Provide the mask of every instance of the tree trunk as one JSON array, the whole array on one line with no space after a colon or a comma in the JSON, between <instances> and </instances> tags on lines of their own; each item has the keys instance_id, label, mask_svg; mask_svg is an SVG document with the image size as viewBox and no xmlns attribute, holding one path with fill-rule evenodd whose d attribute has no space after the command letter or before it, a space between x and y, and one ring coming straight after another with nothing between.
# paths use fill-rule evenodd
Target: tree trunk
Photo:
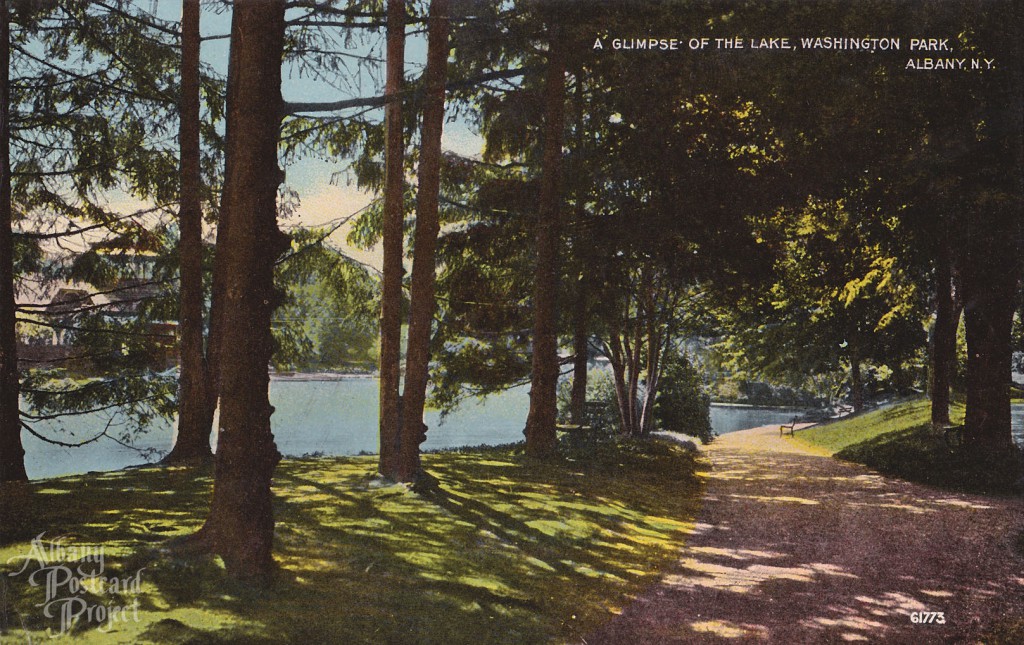
<instances>
[{"instance_id":1,"label":"tree trunk","mask_svg":"<svg viewBox=\"0 0 1024 645\"><path fill-rule=\"evenodd\" d=\"M276 226L276 191L283 175L276 164L282 109L280 86L284 30L284 0L236 3L233 11L229 65L225 181L222 202L231 227L219 231L217 253L224 270L224 286L221 406L214 492L209 515L200 534L202 542L223 559L229 575L266 584L273 570L272 543L274 525L270 488L273 471L280 458L271 432L268 364L272 353L271 314L281 299L273 286L274 261L287 247L288 239Z\"/></svg>"},{"instance_id":2,"label":"tree trunk","mask_svg":"<svg viewBox=\"0 0 1024 645\"><path fill-rule=\"evenodd\" d=\"M974 274L971 280L967 274L974 271L965 268L965 327L967 342L967 406L965 422L965 442L985 451L1000 452L1012 446L1010 402L1010 382L1012 353L1011 332L1016 292L1016 279L992 270L986 275Z\"/></svg>"},{"instance_id":3,"label":"tree trunk","mask_svg":"<svg viewBox=\"0 0 1024 645\"><path fill-rule=\"evenodd\" d=\"M557 349L557 322L558 256L560 236L560 182L564 120L565 84L565 61L560 30L552 26L549 42L549 54L545 86L545 114L544 143L536 236L536 252L535 285L533 298L534 318L530 402L529 412L524 433L526 440L526 453L534 457L549 457L556 453L557 382L559 373Z\"/></svg>"},{"instance_id":4,"label":"tree trunk","mask_svg":"<svg viewBox=\"0 0 1024 645\"><path fill-rule=\"evenodd\" d=\"M575 425L581 425L585 423L585 410L588 369L588 332L587 289L585 279L581 279L578 284L577 303L573 313L574 325L574 352L572 386L570 400L570 422Z\"/></svg>"},{"instance_id":5,"label":"tree trunk","mask_svg":"<svg viewBox=\"0 0 1024 645\"><path fill-rule=\"evenodd\" d=\"M16 321L13 264L14 260L12 226L10 143L10 19L7 0L0 0L0 482L27 480L21 436L21 424L19 404L20 392L16 336Z\"/></svg>"},{"instance_id":6,"label":"tree trunk","mask_svg":"<svg viewBox=\"0 0 1024 645\"><path fill-rule=\"evenodd\" d=\"M948 242L944 242L936 259L935 277L936 299L935 307L936 317L933 330L930 374L931 420L933 424L946 424L950 423L949 410L951 376L955 358L957 321L955 315L952 287L952 272L950 252Z\"/></svg>"},{"instance_id":7,"label":"tree trunk","mask_svg":"<svg viewBox=\"0 0 1024 645\"><path fill-rule=\"evenodd\" d=\"M177 441L165 460L166 464L210 459L212 455L209 444L211 428L206 416L208 401L206 385L208 379L203 344L202 217L200 198L200 112L199 97L200 11L199 0L183 0L182 17L182 55L179 144L180 148L180 201L179 212L180 234L179 246L180 282L179 322L180 340L179 411Z\"/></svg>"},{"instance_id":8,"label":"tree trunk","mask_svg":"<svg viewBox=\"0 0 1024 645\"><path fill-rule=\"evenodd\" d=\"M404 183L404 145L401 95L404 78L405 23L405 0L388 0L386 105L385 110L386 150L385 158L386 168L384 195L382 302L381 309L379 371L379 432L380 438L379 473L390 479L397 479L400 449L400 356L403 255Z\"/></svg>"},{"instance_id":9,"label":"tree trunk","mask_svg":"<svg viewBox=\"0 0 1024 645\"><path fill-rule=\"evenodd\" d=\"M855 350L851 352L850 362L851 378L851 399L854 413L862 412L864 406L863 385L860 359L858 354Z\"/></svg>"},{"instance_id":10,"label":"tree trunk","mask_svg":"<svg viewBox=\"0 0 1024 645\"><path fill-rule=\"evenodd\" d=\"M661 349L662 340L656 310L654 290L654 279L650 271L644 271L644 278L642 282L642 292L638 298L638 315L646 320L644 332L646 339L642 342L647 347L645 370L646 380L643 399L639 406L638 427L640 434L645 434L649 432L653 416L654 396L657 390L660 369Z\"/></svg>"},{"instance_id":11,"label":"tree trunk","mask_svg":"<svg viewBox=\"0 0 1024 645\"><path fill-rule=\"evenodd\" d=\"M633 345L631 351L627 342L627 365L629 405L630 435L640 435L640 409L639 392L642 349L642 334L635 320L631 330L633 336L632 341Z\"/></svg>"},{"instance_id":12,"label":"tree trunk","mask_svg":"<svg viewBox=\"0 0 1024 645\"><path fill-rule=\"evenodd\" d=\"M613 374L613 380L620 420L620 434L627 435L631 433L629 414L629 403L621 345L618 335L613 331L611 338L611 345L612 351L609 357Z\"/></svg>"},{"instance_id":13,"label":"tree trunk","mask_svg":"<svg viewBox=\"0 0 1024 645\"><path fill-rule=\"evenodd\" d=\"M445 105L445 88L449 47L449 0L431 0L428 21L428 47L425 77L426 93L423 115L422 138L418 177L417 208L414 238L414 259L411 281L411 305L405 381L402 399L401 428L398 474L399 481L413 481L420 469L420 444L425 438L423 419L429 370L431 330L436 306L434 297L436 273L435 252L439 230L438 208L440 183L441 145Z\"/></svg>"},{"instance_id":14,"label":"tree trunk","mask_svg":"<svg viewBox=\"0 0 1024 645\"><path fill-rule=\"evenodd\" d=\"M664 352L662 348L662 336L652 314L649 314L650 318L647 335L648 357L646 370L647 380L640 416L640 434L647 434L652 428L655 402L660 379Z\"/></svg>"}]
</instances>

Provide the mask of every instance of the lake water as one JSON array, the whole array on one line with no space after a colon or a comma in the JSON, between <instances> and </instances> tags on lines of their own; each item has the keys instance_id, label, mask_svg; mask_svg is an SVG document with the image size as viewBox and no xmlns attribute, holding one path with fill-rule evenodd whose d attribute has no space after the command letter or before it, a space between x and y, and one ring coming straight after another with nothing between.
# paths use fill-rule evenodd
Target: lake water
<instances>
[{"instance_id":1,"label":"lake water","mask_svg":"<svg viewBox=\"0 0 1024 645\"><path fill-rule=\"evenodd\" d=\"M272 418L273 430L279 450L286 456L300 456L317 453L328 455L348 455L377 452L377 401L378 381L373 378L347 378L327 381L272 380L269 398L277 410ZM521 441L529 400L526 387L520 387L478 402L467 402L441 422L439 412L428 411L425 418L430 431L423 446L426 450L486 444L495 445ZM23 432L27 474L33 479L116 469L146 463L146 456L106 438L79 448L65 448L46 443ZM761 425L788 423L798 412L788 409L714 405L711 411L712 427L720 434ZM34 426L44 435L70 443L93 437L103 429L108 418L97 413ZM169 451L173 435L173 425L156 424L134 442L139 449ZM1014 429L1019 443L1024 443L1024 403L1013 406Z\"/></svg>"}]
</instances>

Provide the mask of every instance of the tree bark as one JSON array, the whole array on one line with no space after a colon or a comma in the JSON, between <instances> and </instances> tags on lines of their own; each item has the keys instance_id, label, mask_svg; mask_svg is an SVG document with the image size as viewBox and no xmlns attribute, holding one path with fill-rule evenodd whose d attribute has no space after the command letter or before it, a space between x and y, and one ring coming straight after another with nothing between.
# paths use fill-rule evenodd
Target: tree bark
<instances>
[{"instance_id":1,"label":"tree bark","mask_svg":"<svg viewBox=\"0 0 1024 645\"><path fill-rule=\"evenodd\" d=\"M423 115L422 138L418 178L416 225L414 236L414 258L411 281L411 306L405 380L402 402L398 480L413 481L420 471L420 444L425 438L423 419L429 370L431 330L435 311L436 247L439 230L438 205L439 201L441 148L445 103L445 87L449 49L449 0L431 0L428 19L428 47L425 77L426 92Z\"/></svg>"},{"instance_id":2,"label":"tree bark","mask_svg":"<svg viewBox=\"0 0 1024 645\"><path fill-rule=\"evenodd\" d=\"M268 365L272 350L270 315L281 299L273 286L274 261L287 248L288 238L276 226L276 191L283 175L277 165L277 150L283 104L280 89L284 28L284 0L236 3L233 11L229 65L225 181L222 201L230 226L219 231L217 253L224 272L224 289L221 404L214 490L209 515L200 533L201 541L222 557L229 575L259 583L268 583L273 570L272 543L274 525L270 488L273 471L280 458L271 432Z\"/></svg>"},{"instance_id":3,"label":"tree bark","mask_svg":"<svg viewBox=\"0 0 1024 645\"><path fill-rule=\"evenodd\" d=\"M588 326L587 285L586 278L579 280L576 306L573 312L574 340L573 344L574 352L572 386L570 400L570 422L575 425L581 425L585 423L585 410L588 369Z\"/></svg>"},{"instance_id":4,"label":"tree bark","mask_svg":"<svg viewBox=\"0 0 1024 645\"><path fill-rule=\"evenodd\" d=\"M404 77L405 22L405 0L388 0L387 63L385 122L386 135L383 240L383 265L379 368L380 379L379 390L379 473L390 479L397 479L400 449L400 359L403 252L404 186L404 145L401 96Z\"/></svg>"},{"instance_id":5,"label":"tree bark","mask_svg":"<svg viewBox=\"0 0 1024 645\"><path fill-rule=\"evenodd\" d=\"M850 357L851 383L851 400L854 413L862 412L864 406L863 385L860 359L855 352Z\"/></svg>"},{"instance_id":6,"label":"tree bark","mask_svg":"<svg viewBox=\"0 0 1024 645\"><path fill-rule=\"evenodd\" d=\"M627 340L626 346L628 385L629 405L630 435L640 435L640 411L639 390L641 365L642 337L639 327L635 319L629 327L632 338ZM632 341L632 350L628 343Z\"/></svg>"},{"instance_id":7,"label":"tree bark","mask_svg":"<svg viewBox=\"0 0 1024 645\"><path fill-rule=\"evenodd\" d=\"M545 84L545 112L544 143L536 236L536 253L535 284L533 300L534 314L530 404L525 430L526 451L529 456L544 458L555 454L557 446L556 426L559 365L557 350L557 316L558 260L561 200L560 193L565 92L565 55L560 30L552 25L549 40L548 63Z\"/></svg>"},{"instance_id":8,"label":"tree bark","mask_svg":"<svg viewBox=\"0 0 1024 645\"><path fill-rule=\"evenodd\" d=\"M967 405L965 423L965 443L983 451L1000 452L1012 447L1010 396L1010 383L1012 351L1011 332L1017 284L1015 277L1000 271L979 271L975 269L964 269L965 304L964 318L967 343Z\"/></svg>"},{"instance_id":9,"label":"tree bark","mask_svg":"<svg viewBox=\"0 0 1024 645\"><path fill-rule=\"evenodd\" d=\"M933 424L949 424L950 385L955 356L957 323L953 298L951 257L948 241L944 241L936 258L935 277L936 300L935 305L936 317L933 330L930 374L931 420Z\"/></svg>"},{"instance_id":10,"label":"tree bark","mask_svg":"<svg viewBox=\"0 0 1024 645\"><path fill-rule=\"evenodd\" d=\"M28 480L24 464L24 451L21 440L20 387L17 352L15 298L13 265L14 259L12 225L13 221L10 152L10 19L8 1L0 0L0 482Z\"/></svg>"},{"instance_id":11,"label":"tree bark","mask_svg":"<svg viewBox=\"0 0 1024 645\"><path fill-rule=\"evenodd\" d=\"M622 345L618 331L613 329L611 333L608 346L611 350L609 358L613 374L613 379L620 422L620 434L627 435L631 433L629 417L629 401L626 383Z\"/></svg>"},{"instance_id":12,"label":"tree bark","mask_svg":"<svg viewBox=\"0 0 1024 645\"><path fill-rule=\"evenodd\" d=\"M170 463L209 460L212 455L209 443L212 423L207 419L208 395L205 388L208 378L203 343L202 216L200 197L200 104L199 95L200 11L199 0L183 0L182 15L182 54L179 145L180 149L179 264L180 284L179 321L180 340L179 411L177 437L175 445L164 461Z\"/></svg>"},{"instance_id":13,"label":"tree bark","mask_svg":"<svg viewBox=\"0 0 1024 645\"><path fill-rule=\"evenodd\" d=\"M639 426L640 434L646 434L652 430L654 406L660 378L663 356L661 335L658 331L658 326L651 313L647 331L647 341L648 353L646 371L646 384L643 401L641 406Z\"/></svg>"}]
</instances>

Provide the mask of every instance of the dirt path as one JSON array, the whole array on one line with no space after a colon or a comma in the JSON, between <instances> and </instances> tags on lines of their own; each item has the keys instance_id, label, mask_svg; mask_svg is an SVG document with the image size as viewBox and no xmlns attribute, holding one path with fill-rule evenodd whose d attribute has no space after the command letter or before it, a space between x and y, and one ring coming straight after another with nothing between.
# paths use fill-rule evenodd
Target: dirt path
<instances>
[{"instance_id":1,"label":"dirt path","mask_svg":"<svg viewBox=\"0 0 1024 645\"><path fill-rule=\"evenodd\" d=\"M725 642L821 643L874 642L919 644L974 641L980 631L1003 616L1024 614L1024 560L1014 546L1024 527L1024 504L1021 500L954 494L880 476L865 468L811 453L789 438L779 438L777 425L722 435L706 450L714 468L696 529L675 567L608 625L585 639L587 643L643 644ZM945 624L913 624L911 612L940 612Z\"/></svg>"}]
</instances>

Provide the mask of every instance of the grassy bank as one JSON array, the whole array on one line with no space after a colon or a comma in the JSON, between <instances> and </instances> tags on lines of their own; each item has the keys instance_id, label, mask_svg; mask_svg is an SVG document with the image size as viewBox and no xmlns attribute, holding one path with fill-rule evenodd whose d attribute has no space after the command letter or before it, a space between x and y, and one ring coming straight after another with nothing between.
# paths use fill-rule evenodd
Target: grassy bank
<instances>
[{"instance_id":1,"label":"grassy bank","mask_svg":"<svg viewBox=\"0 0 1024 645\"><path fill-rule=\"evenodd\" d=\"M43 642L46 628L60 629L59 620L45 618L45 585L31 586L28 576L42 565L33 561L18 575L33 538L45 532L45 540L64 536L63 545L103 546L105 580L138 578L141 590L94 587L79 594L92 606L139 606L138 612L114 623L79 619L74 628L74 642L244 643L514 643L576 640L604 621L657 576L692 530L702 484L700 461L676 445L650 442L592 446L559 464L533 463L511 449L425 455L424 464L441 482L440 492L424 497L397 486L383 486L374 478L375 458L285 460L275 476L276 550L281 575L271 591L257 592L231 584L216 560L178 559L156 549L165 539L196 531L206 511L211 487L210 475L183 469L149 469L54 479L1 491L0 577L3 581L0 627L3 643Z\"/></svg>"},{"instance_id":2,"label":"grassy bank","mask_svg":"<svg viewBox=\"0 0 1024 645\"><path fill-rule=\"evenodd\" d=\"M832 454L837 453L849 447L895 432L899 432L930 423L930 405L928 400L922 399L875 410L847 418L809 428L796 433L796 439L803 443L821 448ZM955 407L952 411L953 420L962 420L963 407Z\"/></svg>"},{"instance_id":3,"label":"grassy bank","mask_svg":"<svg viewBox=\"0 0 1024 645\"><path fill-rule=\"evenodd\" d=\"M969 450L948 446L942 431L931 427L929 402L924 399L888 407L798 432L794 440L826 451L838 458L866 465L888 475L956 491L991 493L1009 493L1020 474L1017 454L1007 454L998 459L976 457ZM964 411L963 406L954 406L950 413L955 423L962 423Z\"/></svg>"}]
</instances>

